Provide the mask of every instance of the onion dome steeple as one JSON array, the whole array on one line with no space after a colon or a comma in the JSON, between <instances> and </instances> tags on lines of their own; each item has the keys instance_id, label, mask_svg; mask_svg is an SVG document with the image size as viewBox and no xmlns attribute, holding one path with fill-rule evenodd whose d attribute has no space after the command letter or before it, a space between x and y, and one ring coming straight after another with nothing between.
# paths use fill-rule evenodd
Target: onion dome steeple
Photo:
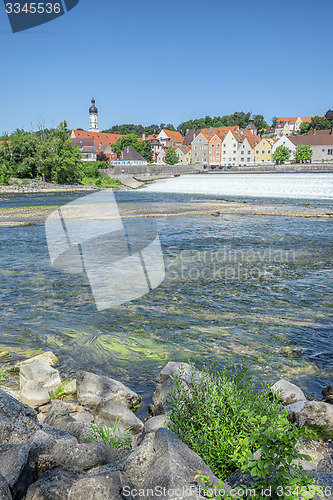
<instances>
[{"instance_id":1,"label":"onion dome steeple","mask_svg":"<svg viewBox=\"0 0 333 500\"><path fill-rule=\"evenodd\" d=\"M92 105L90 106L89 111L89 124L90 122L89 131L92 132L99 132L98 125L98 110L96 106L95 105L95 101L94 96L91 100Z\"/></svg>"}]
</instances>

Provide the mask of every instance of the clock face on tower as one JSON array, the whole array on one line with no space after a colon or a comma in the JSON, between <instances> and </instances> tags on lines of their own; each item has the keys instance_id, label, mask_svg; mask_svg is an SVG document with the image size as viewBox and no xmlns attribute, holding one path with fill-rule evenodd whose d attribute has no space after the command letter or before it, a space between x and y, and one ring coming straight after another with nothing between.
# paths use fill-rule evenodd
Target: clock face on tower
<instances>
[{"instance_id":1,"label":"clock face on tower","mask_svg":"<svg viewBox=\"0 0 333 500\"><path fill-rule=\"evenodd\" d=\"M79 0L49 0L46 2L34 2L23 0L11 0L13 1L3 0L13 33L33 28L46 23L63 15L74 8L79 2Z\"/></svg>"}]
</instances>

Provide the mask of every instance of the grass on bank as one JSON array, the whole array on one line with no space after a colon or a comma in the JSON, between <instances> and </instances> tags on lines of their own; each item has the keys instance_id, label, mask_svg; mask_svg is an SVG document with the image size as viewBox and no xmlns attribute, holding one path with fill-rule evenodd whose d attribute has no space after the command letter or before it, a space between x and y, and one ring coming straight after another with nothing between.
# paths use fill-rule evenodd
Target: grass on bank
<instances>
[{"instance_id":1,"label":"grass on bank","mask_svg":"<svg viewBox=\"0 0 333 500\"><path fill-rule=\"evenodd\" d=\"M313 478L303 474L301 468L290 463L295 459L311 459L298 453L297 439L305 433L289 422L279 403L277 396L272 394L267 385L258 391L251 379L247 374L239 370L234 371L228 370L211 372L205 369L201 377L192 372L190 389L181 380L181 375L175 378L176 388L167 401L171 412L168 427L185 443L203 459L218 478L225 479L239 468L247 475L249 483L257 489L272 487L272 499L281 498L282 488L292 488L288 500L302 498L314 498L311 492L316 489ZM304 496L299 496L298 492L293 493L293 489L303 487ZM261 457L256 459L253 454L261 448ZM207 483L209 487L208 477L200 476ZM306 496L306 491L311 496Z\"/></svg>"},{"instance_id":2,"label":"grass on bank","mask_svg":"<svg viewBox=\"0 0 333 500\"><path fill-rule=\"evenodd\" d=\"M103 442L107 443L114 448L118 450L125 450L132 451L132 436L129 428L127 431L121 432L119 428L121 420L120 417L113 425L110 416L108 417L109 422L109 426L103 423L98 424L94 423L89 424L92 429L90 433L84 435L81 439L85 441L99 441L101 438Z\"/></svg>"},{"instance_id":3,"label":"grass on bank","mask_svg":"<svg viewBox=\"0 0 333 500\"><path fill-rule=\"evenodd\" d=\"M100 169L104 169L108 167L107 163L97 161L95 162L82 162L76 182L77 182L85 186L94 186L104 188L112 188L116 189L123 185L121 181L103 176ZM35 178L17 178L11 177L8 169L4 172L2 167L0 164L0 186L16 186L20 187L23 186L27 187L32 183L41 183L41 177Z\"/></svg>"},{"instance_id":4,"label":"grass on bank","mask_svg":"<svg viewBox=\"0 0 333 500\"><path fill-rule=\"evenodd\" d=\"M121 186L123 186L122 185L121 181L111 178L104 178L100 177L96 178L89 177L85 177L79 182L83 185L88 186L92 186L110 188L117 188Z\"/></svg>"}]
</instances>

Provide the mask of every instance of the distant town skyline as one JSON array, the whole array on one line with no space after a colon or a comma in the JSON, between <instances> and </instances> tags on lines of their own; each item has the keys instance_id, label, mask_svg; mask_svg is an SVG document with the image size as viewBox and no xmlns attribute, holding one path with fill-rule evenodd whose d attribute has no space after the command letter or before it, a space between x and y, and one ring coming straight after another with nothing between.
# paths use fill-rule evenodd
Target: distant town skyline
<instances>
[{"instance_id":1,"label":"distant town skyline","mask_svg":"<svg viewBox=\"0 0 333 500\"><path fill-rule=\"evenodd\" d=\"M12 132L15 128L36 129L41 118L49 129L66 119L70 129L87 128L89 124L88 107L93 95L99 111L99 129L103 130L117 124L129 123L145 125L171 123L176 127L181 122L202 117L227 115L240 111L262 114L270 125L273 116L304 116L323 115L333 107L332 94L333 69L329 59L331 43L329 24L324 21L333 15L332 0L321 0L320 5L308 0L289 2L285 0L273 5L260 0L254 4L243 0L231 5L212 0L208 5L197 0L179 3L171 0L167 6L149 1L141 5L133 0L126 3L113 3L102 0L81 0L75 9L63 16L43 26L15 34L11 32L7 15L0 16L0 39L3 49L2 60L0 132Z\"/></svg>"}]
</instances>

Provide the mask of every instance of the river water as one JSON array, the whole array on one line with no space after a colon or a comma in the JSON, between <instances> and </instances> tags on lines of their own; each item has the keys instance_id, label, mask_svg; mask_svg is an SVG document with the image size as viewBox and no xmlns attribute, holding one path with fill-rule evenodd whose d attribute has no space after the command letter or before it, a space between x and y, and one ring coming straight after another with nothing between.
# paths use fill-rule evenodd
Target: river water
<instances>
[{"instance_id":1,"label":"river water","mask_svg":"<svg viewBox=\"0 0 333 500\"><path fill-rule=\"evenodd\" d=\"M166 278L159 287L139 299L101 312L97 312L86 277L59 273L50 266L43 219L30 214L28 223L21 215L30 207L43 207L47 211L81 197L82 193L0 194L0 221L7 221L0 229L0 305L1 309L0 350L10 351L10 355L1 363L9 363L51 348L61 360L61 371L64 376L74 375L77 369L84 369L116 377L142 395L145 403L149 402L154 389L153 380L168 360L193 361L199 366L213 362L220 366L234 363L247 365L257 380L271 382L285 378L300 385L308 395L320 397L321 388L333 380L332 304L333 267L332 234L332 219L328 217L297 217L227 214L214 217L210 215L177 215L177 206L184 202L190 206L218 200L244 201L299 206L306 204L320 207L322 211L332 211L333 191L333 174L215 175L187 176L157 182L141 190L116 192L116 197L121 215L149 213L150 206L159 207L160 217L154 217L164 255ZM294 356L287 357L282 354L283 347L294 349ZM161 215L169 210L173 215L168 218ZM17 214L8 211L12 207L18 210Z\"/></svg>"}]
</instances>

